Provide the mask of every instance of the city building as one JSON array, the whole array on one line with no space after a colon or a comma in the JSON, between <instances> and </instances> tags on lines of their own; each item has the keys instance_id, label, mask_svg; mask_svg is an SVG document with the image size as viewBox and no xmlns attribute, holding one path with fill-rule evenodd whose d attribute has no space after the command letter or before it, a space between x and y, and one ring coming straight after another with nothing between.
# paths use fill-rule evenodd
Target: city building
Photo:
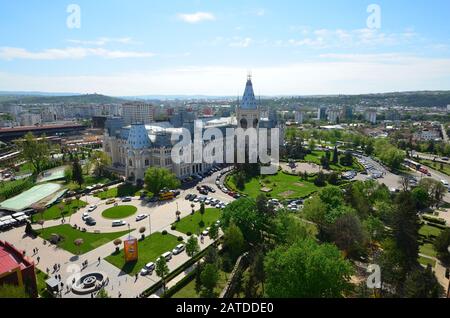
<instances>
[{"instance_id":1,"label":"city building","mask_svg":"<svg viewBox=\"0 0 450 318\"><path fill-rule=\"evenodd\" d=\"M351 106L344 106L344 118L348 121L354 120L353 119L353 107Z\"/></svg>"},{"instance_id":2,"label":"city building","mask_svg":"<svg viewBox=\"0 0 450 318\"><path fill-rule=\"evenodd\" d=\"M131 103L127 103L123 104L122 109L122 116L126 125L129 125L137 123L149 124L154 122L154 109L153 105L146 103L136 102Z\"/></svg>"},{"instance_id":3,"label":"city building","mask_svg":"<svg viewBox=\"0 0 450 318\"><path fill-rule=\"evenodd\" d=\"M42 123L42 119L40 114L28 113L29 112L20 114L20 122L21 126L30 126L39 125Z\"/></svg>"},{"instance_id":4,"label":"city building","mask_svg":"<svg viewBox=\"0 0 450 318\"><path fill-rule=\"evenodd\" d=\"M299 110L294 112L294 121L298 124L303 124L304 119L304 115L303 111Z\"/></svg>"},{"instance_id":5,"label":"city building","mask_svg":"<svg viewBox=\"0 0 450 318\"><path fill-rule=\"evenodd\" d=\"M194 138L195 124L201 122L204 133L205 129L214 128L220 131L224 139L228 128L241 128L246 129L250 127L258 128L267 128L270 135L271 128L280 128L280 145L284 139L284 126L277 121L277 117L275 111L269 111L266 117L261 117L260 106L255 97L251 78L249 75L243 97L236 109L236 117L217 117L196 119L195 113L183 110L165 122L149 123L135 122L130 125L120 118L109 118L105 123L105 133L103 145L103 149L112 158L112 165L111 170L122 175L131 182L138 183L143 181L146 170L151 167L163 167L173 172L178 178L182 180L196 174L205 173L217 162L212 158L217 158L216 148L207 146L209 142L204 142L203 162L194 162L194 150L192 142L191 159L177 163L172 161L172 150L174 145L178 143L178 139L172 140L173 134L181 135L183 127L192 133L190 137ZM231 151L235 152L233 140L223 140L223 145L221 162L225 162L226 154ZM269 144L271 138L268 136Z\"/></svg>"},{"instance_id":6,"label":"city building","mask_svg":"<svg viewBox=\"0 0 450 318\"><path fill-rule=\"evenodd\" d=\"M414 137L415 140L426 141L436 141L441 140L441 135L439 131L431 128L426 128L424 129L418 133L415 134Z\"/></svg>"},{"instance_id":7,"label":"city building","mask_svg":"<svg viewBox=\"0 0 450 318\"><path fill-rule=\"evenodd\" d=\"M25 253L18 250L11 244L0 240L0 289L2 285L12 285L22 287L33 297L37 297L37 286L34 262L23 254Z\"/></svg>"},{"instance_id":8,"label":"city building","mask_svg":"<svg viewBox=\"0 0 450 318\"><path fill-rule=\"evenodd\" d=\"M317 116L317 120L326 120L327 118L327 107L322 106L318 108Z\"/></svg>"},{"instance_id":9,"label":"city building","mask_svg":"<svg viewBox=\"0 0 450 318\"><path fill-rule=\"evenodd\" d=\"M375 125L377 122L377 111L374 109L369 109L365 111L365 120Z\"/></svg>"},{"instance_id":10,"label":"city building","mask_svg":"<svg viewBox=\"0 0 450 318\"><path fill-rule=\"evenodd\" d=\"M327 113L327 118L329 123L334 124L336 124L340 122L340 118L341 112L338 108L330 108Z\"/></svg>"}]
</instances>

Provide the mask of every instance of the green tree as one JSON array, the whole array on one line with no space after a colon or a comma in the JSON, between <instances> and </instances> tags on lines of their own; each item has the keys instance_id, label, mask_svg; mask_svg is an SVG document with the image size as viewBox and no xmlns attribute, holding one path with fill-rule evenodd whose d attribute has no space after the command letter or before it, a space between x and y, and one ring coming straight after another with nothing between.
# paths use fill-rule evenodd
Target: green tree
<instances>
[{"instance_id":1,"label":"green tree","mask_svg":"<svg viewBox=\"0 0 450 318\"><path fill-rule=\"evenodd\" d=\"M321 171L319 171L315 180L314 179L314 184L318 187L324 187L326 184L326 179L324 173Z\"/></svg>"},{"instance_id":2,"label":"green tree","mask_svg":"<svg viewBox=\"0 0 450 318\"><path fill-rule=\"evenodd\" d=\"M214 297L214 289L217 285L219 278L218 268L213 264L206 264L202 270L200 277L201 283L204 289L202 295L205 297L211 298Z\"/></svg>"},{"instance_id":3,"label":"green tree","mask_svg":"<svg viewBox=\"0 0 450 318\"><path fill-rule=\"evenodd\" d=\"M216 241L218 239L219 235L219 226L215 223L211 225L209 232L209 237L214 241Z\"/></svg>"},{"instance_id":4,"label":"green tree","mask_svg":"<svg viewBox=\"0 0 450 318\"><path fill-rule=\"evenodd\" d=\"M94 151L91 156L89 162L89 166L93 165L94 169L94 174L98 177L100 177L104 175L106 167L110 166L112 161L108 154L102 151Z\"/></svg>"},{"instance_id":5,"label":"green tree","mask_svg":"<svg viewBox=\"0 0 450 318\"><path fill-rule=\"evenodd\" d=\"M408 274L405 282L404 289L404 296L407 298L440 298L444 296L444 290L438 281L430 265L425 269L417 269Z\"/></svg>"},{"instance_id":6,"label":"green tree","mask_svg":"<svg viewBox=\"0 0 450 318\"><path fill-rule=\"evenodd\" d=\"M419 186L419 187L414 188L411 192L414 199L416 203L417 209L420 210L424 209L430 206L430 196L427 190L423 187Z\"/></svg>"},{"instance_id":7,"label":"green tree","mask_svg":"<svg viewBox=\"0 0 450 318\"><path fill-rule=\"evenodd\" d=\"M367 238L362 225L359 219L356 215L350 214L346 214L337 219L335 223L331 226L331 233L332 239L338 247L346 253L346 255L357 256L359 252L363 250Z\"/></svg>"},{"instance_id":8,"label":"green tree","mask_svg":"<svg viewBox=\"0 0 450 318\"><path fill-rule=\"evenodd\" d=\"M76 182L80 187L84 182L82 168L77 158L75 158L72 164L72 181Z\"/></svg>"},{"instance_id":9,"label":"green tree","mask_svg":"<svg viewBox=\"0 0 450 318\"><path fill-rule=\"evenodd\" d=\"M198 242L198 238L195 236L190 236L186 244L186 252L188 256L192 258L195 255L200 251L200 247Z\"/></svg>"},{"instance_id":10,"label":"green tree","mask_svg":"<svg viewBox=\"0 0 450 318\"><path fill-rule=\"evenodd\" d=\"M107 292L103 287L102 289L99 289L101 290L97 293L96 298L111 298Z\"/></svg>"},{"instance_id":11,"label":"green tree","mask_svg":"<svg viewBox=\"0 0 450 318\"><path fill-rule=\"evenodd\" d=\"M245 245L244 236L242 232L238 226L234 224L230 224L226 229L224 234L223 249L226 254L231 262L234 263L237 259L245 250Z\"/></svg>"},{"instance_id":12,"label":"green tree","mask_svg":"<svg viewBox=\"0 0 450 318\"><path fill-rule=\"evenodd\" d=\"M434 244L435 249L437 253L438 258L446 265L450 265L450 229L448 228L441 232L439 236L435 239Z\"/></svg>"},{"instance_id":13,"label":"green tree","mask_svg":"<svg viewBox=\"0 0 450 318\"><path fill-rule=\"evenodd\" d=\"M44 134L41 138L35 138L31 132L30 132L25 135L23 140L17 141L22 153L24 159L32 164L35 173L37 174L41 173L44 169L46 163L48 162L50 154L50 145L47 141Z\"/></svg>"},{"instance_id":14,"label":"green tree","mask_svg":"<svg viewBox=\"0 0 450 318\"><path fill-rule=\"evenodd\" d=\"M172 172L164 168L152 167L147 170L145 176L145 182L147 189L155 195L159 195L160 191L166 188L169 189L174 189L180 187L180 182Z\"/></svg>"},{"instance_id":15,"label":"green tree","mask_svg":"<svg viewBox=\"0 0 450 318\"><path fill-rule=\"evenodd\" d=\"M268 297L277 298L332 298L343 297L345 293L349 291L351 287L349 280L353 272L351 264L343 258L340 251L333 245L329 244L324 244L320 245L312 239L299 241L288 247L282 246L268 253L264 261L264 266L266 278L266 293Z\"/></svg>"},{"instance_id":16,"label":"green tree","mask_svg":"<svg viewBox=\"0 0 450 318\"><path fill-rule=\"evenodd\" d=\"M333 154L332 163L335 165L339 163L339 155L338 150L336 145L334 148Z\"/></svg>"},{"instance_id":17,"label":"green tree","mask_svg":"<svg viewBox=\"0 0 450 318\"><path fill-rule=\"evenodd\" d=\"M169 268L167 264L167 261L165 257L159 257L157 261L156 262L156 266L155 271L157 275L161 278L163 285L163 291L165 294L166 290L166 278L169 273Z\"/></svg>"}]
</instances>

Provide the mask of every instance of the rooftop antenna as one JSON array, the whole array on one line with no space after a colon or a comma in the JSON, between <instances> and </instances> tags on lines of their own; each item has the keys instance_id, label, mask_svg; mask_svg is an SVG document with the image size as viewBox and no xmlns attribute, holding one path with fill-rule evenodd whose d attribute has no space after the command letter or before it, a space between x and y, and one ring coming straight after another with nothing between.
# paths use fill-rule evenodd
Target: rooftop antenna
<instances>
[{"instance_id":1,"label":"rooftop antenna","mask_svg":"<svg viewBox=\"0 0 450 318\"><path fill-rule=\"evenodd\" d=\"M250 81L252 80L252 72L253 71L249 70L248 71L247 79Z\"/></svg>"}]
</instances>

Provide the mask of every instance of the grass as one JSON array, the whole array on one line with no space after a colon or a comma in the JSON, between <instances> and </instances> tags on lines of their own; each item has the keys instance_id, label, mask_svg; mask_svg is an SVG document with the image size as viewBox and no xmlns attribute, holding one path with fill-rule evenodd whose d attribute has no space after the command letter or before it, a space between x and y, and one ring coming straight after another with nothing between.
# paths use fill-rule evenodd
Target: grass
<instances>
[{"instance_id":1,"label":"grass","mask_svg":"<svg viewBox=\"0 0 450 318\"><path fill-rule=\"evenodd\" d=\"M349 167L344 166L339 163L338 164L334 164L330 162L330 166L331 170L341 172L353 170L357 171L361 171L363 169L355 159L353 161L353 165ZM311 163L318 164L316 165L321 165L321 158L325 156L325 151L313 151L312 153L305 156L304 161ZM344 155L340 153L339 157L339 161L340 163L340 159L344 157ZM333 157L333 153L331 150L331 160Z\"/></svg>"},{"instance_id":2,"label":"grass","mask_svg":"<svg viewBox=\"0 0 450 318\"><path fill-rule=\"evenodd\" d=\"M420 256L419 259L419 263L422 265L426 266L431 265L433 269L436 265L436 261L433 259L428 258Z\"/></svg>"},{"instance_id":3,"label":"grass","mask_svg":"<svg viewBox=\"0 0 450 318\"><path fill-rule=\"evenodd\" d=\"M434 162L431 160L419 159L418 162L434 169L435 170L439 171L447 175L450 175L450 164L448 164L442 163L442 167L440 162ZM416 160L415 158L414 160Z\"/></svg>"},{"instance_id":4,"label":"grass","mask_svg":"<svg viewBox=\"0 0 450 318\"><path fill-rule=\"evenodd\" d=\"M113 233L92 233L84 232L74 229L71 225L65 224L54 227L46 228L37 231L40 237L46 240L50 240L53 234L60 235L64 240L58 244L59 247L73 254L83 254L95 249L116 239L127 234L128 231L117 232ZM83 239L84 243L79 248L73 243L77 239Z\"/></svg>"},{"instance_id":5,"label":"grass","mask_svg":"<svg viewBox=\"0 0 450 318\"><path fill-rule=\"evenodd\" d=\"M164 253L170 251L180 243L175 236L168 234L164 235L158 232L147 237L142 241L138 241L138 254L139 256L138 261L125 263L124 254L123 250L114 253L106 258L104 259L127 274L134 275L140 272L144 265L150 262L155 262L158 257Z\"/></svg>"},{"instance_id":6,"label":"grass","mask_svg":"<svg viewBox=\"0 0 450 318\"><path fill-rule=\"evenodd\" d=\"M136 213L137 212L137 208L133 206L127 205L122 205L124 206L119 206L110 208L104 211L102 214L103 217L109 219L119 219L126 218Z\"/></svg>"},{"instance_id":7,"label":"grass","mask_svg":"<svg viewBox=\"0 0 450 318\"><path fill-rule=\"evenodd\" d=\"M442 231L441 229L428 225L424 224L421 228L420 227L419 234L427 237L429 236L433 236L436 237L440 235Z\"/></svg>"},{"instance_id":8,"label":"grass","mask_svg":"<svg viewBox=\"0 0 450 318\"><path fill-rule=\"evenodd\" d=\"M205 209L205 213L203 216L203 225L202 222L202 217L199 211L195 212L194 215L190 215L180 220L180 222L174 223L177 231L186 234L189 232L193 234L199 234L205 229L210 226L218 220L221 216L221 210L213 208L208 208L210 209Z\"/></svg>"},{"instance_id":9,"label":"grass","mask_svg":"<svg viewBox=\"0 0 450 318\"><path fill-rule=\"evenodd\" d=\"M270 196L281 200L288 199L305 198L318 191L319 187L315 186L313 182L309 181L304 181L298 176L286 174L282 172L278 172L276 175L264 176L251 179L245 185L244 189L241 191L251 197L255 198L262 193L260 189L264 187L272 189ZM228 184L231 188L236 189L233 178L228 178Z\"/></svg>"},{"instance_id":10,"label":"grass","mask_svg":"<svg viewBox=\"0 0 450 318\"><path fill-rule=\"evenodd\" d=\"M40 297L45 298L52 298L53 296L47 291L47 287L45 281L50 277L45 273L43 272L38 269L36 269L36 278L38 293Z\"/></svg>"},{"instance_id":11,"label":"grass","mask_svg":"<svg viewBox=\"0 0 450 318\"><path fill-rule=\"evenodd\" d=\"M129 196L140 196L140 194L143 189L133 185L128 184L124 184L114 188L108 189L108 191L102 192L95 195L97 197L103 200L114 198Z\"/></svg>"},{"instance_id":12,"label":"grass","mask_svg":"<svg viewBox=\"0 0 450 318\"><path fill-rule=\"evenodd\" d=\"M200 298L201 296L196 292L195 285L195 276L194 274L192 281L191 281L185 286L173 295L172 298ZM219 280L217 285L215 289L214 290L215 295L220 295L220 294L225 287L228 280L230 274L227 273L221 270L219 270Z\"/></svg>"},{"instance_id":13,"label":"grass","mask_svg":"<svg viewBox=\"0 0 450 318\"><path fill-rule=\"evenodd\" d=\"M77 212L78 210L87 206L87 203L83 201L74 199L68 206L66 203L62 202L59 204L56 204L44 211L43 215L39 214L33 215L33 222L36 222L40 220L53 220L62 218L60 207L59 209L60 204L64 207L62 213L64 217L68 217Z\"/></svg>"},{"instance_id":14,"label":"grass","mask_svg":"<svg viewBox=\"0 0 450 318\"><path fill-rule=\"evenodd\" d=\"M437 253L434 248L433 244L429 243L425 243L421 245L419 249L420 253L431 257L436 257L437 255Z\"/></svg>"}]
</instances>

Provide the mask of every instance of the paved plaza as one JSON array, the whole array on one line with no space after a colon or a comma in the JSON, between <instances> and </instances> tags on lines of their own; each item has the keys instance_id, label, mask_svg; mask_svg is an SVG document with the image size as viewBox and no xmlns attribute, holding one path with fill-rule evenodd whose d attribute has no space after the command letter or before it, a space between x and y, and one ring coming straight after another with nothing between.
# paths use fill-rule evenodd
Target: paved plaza
<instances>
[{"instance_id":1,"label":"paved plaza","mask_svg":"<svg viewBox=\"0 0 450 318\"><path fill-rule=\"evenodd\" d=\"M40 237L32 238L24 234L24 227L13 229L2 234L2 238L18 248L26 251L26 255L34 259L37 268L44 272L48 270L50 275L61 275L61 280L64 285L62 297L66 298L79 297L91 297L90 295L82 296L73 294L71 291L67 291L67 286L71 286L73 279L90 272L102 272L108 275L109 282L105 289L111 297L134 298L160 280L156 273L145 276L132 277L103 259L115 252L115 245L110 242L80 256L72 254L45 241ZM120 205L132 205L137 207L138 211L132 216L123 220L129 222L132 236L140 238L139 227L146 226L146 235L152 233L166 231L170 234L183 237L186 241L188 237L184 234L171 230L171 226L175 221L177 208L181 213L181 218L188 216L192 212L191 202L184 199L187 194L196 192L195 188L182 191L178 199L163 203L144 204L137 198L133 198L132 202L123 203L118 201ZM90 213L97 221L97 226L87 227L81 219L83 213L87 211L88 207L82 209L65 221L71 224L86 227L89 232L99 231L103 233L111 233L126 230L128 226L113 228L111 224L112 220L104 219L101 215L103 211L111 207L111 205L106 205L104 200L91 196L82 197L89 205L98 205L97 209ZM215 188L217 192L207 195L228 203L234 199L219 190L215 184L217 173L207 178L200 184L207 184ZM190 259L184 252L173 257L168 265L171 272ZM54 220L44 222L44 228L61 225L61 220ZM202 250L214 243L209 237L205 237L204 242L199 244ZM149 214L151 218L148 218L136 223L135 218L139 214ZM60 263L61 269L54 273L53 266ZM88 266L83 269L81 264L87 261ZM35 247L39 250L37 254L32 254ZM199 209L200 205L196 203L195 210ZM122 240L127 238L128 234L121 237ZM40 229L41 225L36 225L35 229Z\"/></svg>"}]
</instances>

